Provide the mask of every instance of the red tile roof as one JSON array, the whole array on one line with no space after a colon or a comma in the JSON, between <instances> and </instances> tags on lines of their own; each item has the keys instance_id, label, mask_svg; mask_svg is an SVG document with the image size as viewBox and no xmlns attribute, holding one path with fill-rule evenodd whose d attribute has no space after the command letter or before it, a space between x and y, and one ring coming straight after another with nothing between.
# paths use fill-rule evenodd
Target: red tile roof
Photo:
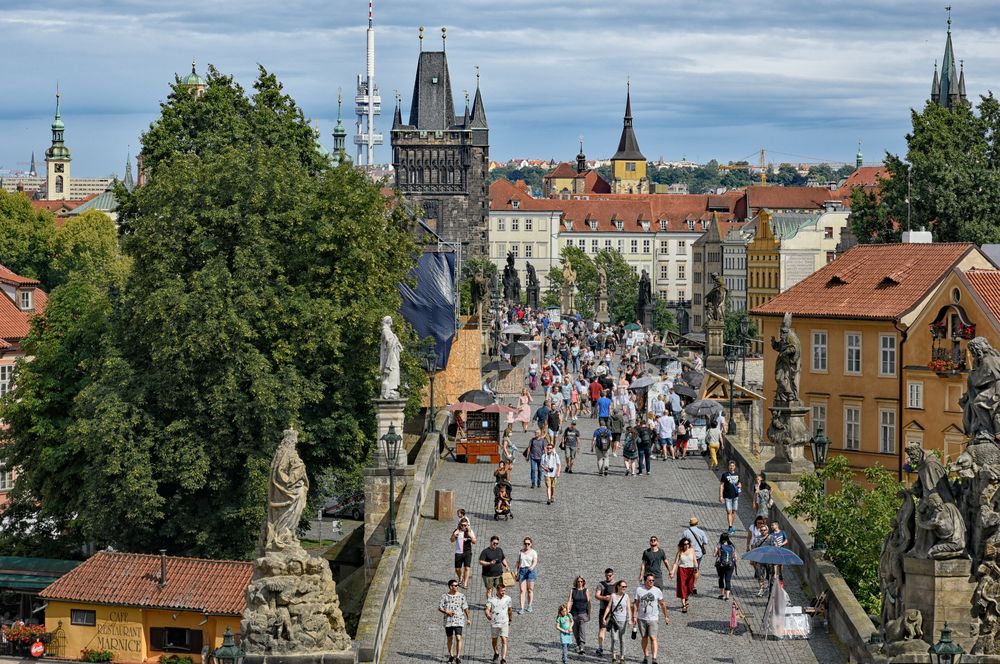
<instances>
[{"instance_id":1,"label":"red tile roof","mask_svg":"<svg viewBox=\"0 0 1000 664\"><path fill-rule=\"evenodd\" d=\"M34 279L20 276L15 273L4 266L0 264L0 282L7 283L16 286L37 286L40 282Z\"/></svg>"},{"instance_id":2,"label":"red tile roof","mask_svg":"<svg viewBox=\"0 0 1000 664\"><path fill-rule=\"evenodd\" d=\"M822 209L825 202L833 200L842 200L839 194L823 187L788 187L772 186L768 187L752 186L746 189L749 207L755 212L760 209L765 208L774 210L791 209Z\"/></svg>"},{"instance_id":3,"label":"red tile roof","mask_svg":"<svg viewBox=\"0 0 1000 664\"><path fill-rule=\"evenodd\" d=\"M575 178L578 174L577 169L567 162L560 162L554 170L544 175L544 179L557 178Z\"/></svg>"},{"instance_id":4,"label":"red tile roof","mask_svg":"<svg viewBox=\"0 0 1000 664\"><path fill-rule=\"evenodd\" d=\"M31 202L33 208L37 210L42 209L55 213L61 210L71 210L88 201L97 196L96 193L82 199L52 200L40 200L32 199Z\"/></svg>"},{"instance_id":5,"label":"red tile roof","mask_svg":"<svg viewBox=\"0 0 1000 664\"><path fill-rule=\"evenodd\" d=\"M854 187L861 187L868 189L877 187L880 179L887 179L891 176L883 164L878 166L868 166L857 169L848 176L840 190L842 192L846 192L848 196Z\"/></svg>"},{"instance_id":6,"label":"red tile roof","mask_svg":"<svg viewBox=\"0 0 1000 664\"><path fill-rule=\"evenodd\" d=\"M1000 270L973 269L965 271L963 275L975 292L992 313L996 319L1000 321Z\"/></svg>"},{"instance_id":7,"label":"red tile roof","mask_svg":"<svg viewBox=\"0 0 1000 664\"><path fill-rule=\"evenodd\" d=\"M978 250L971 243L934 243L930 244L903 244L857 245L836 260L751 312L756 315L781 315L787 312L800 316L818 317L882 319L897 319L913 309L967 253Z\"/></svg>"},{"instance_id":8,"label":"red tile roof","mask_svg":"<svg viewBox=\"0 0 1000 664\"><path fill-rule=\"evenodd\" d=\"M198 611L214 615L241 615L246 605L244 592L253 575L253 566L251 562L201 559L167 556L166 586L160 588L159 583L161 561L159 555L124 553L103 551L96 554L51 584L40 593L40 597L51 600L66 600L120 606Z\"/></svg>"},{"instance_id":9,"label":"red tile roof","mask_svg":"<svg viewBox=\"0 0 1000 664\"><path fill-rule=\"evenodd\" d=\"M16 274L4 266L0 264L0 283L22 289L30 289L33 293L33 303L34 309L30 311L22 311L15 300L6 291L0 292L0 339L15 343L26 337L30 329L30 322L34 316L43 312L47 303L47 294L38 287L39 282L33 279L22 277Z\"/></svg>"}]
</instances>

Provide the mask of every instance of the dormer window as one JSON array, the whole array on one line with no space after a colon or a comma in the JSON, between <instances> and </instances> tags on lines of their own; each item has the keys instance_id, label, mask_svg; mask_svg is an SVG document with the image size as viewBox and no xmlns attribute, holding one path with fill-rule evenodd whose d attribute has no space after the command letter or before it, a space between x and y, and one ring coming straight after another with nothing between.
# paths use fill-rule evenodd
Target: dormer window
<instances>
[{"instance_id":1,"label":"dormer window","mask_svg":"<svg viewBox=\"0 0 1000 664\"><path fill-rule=\"evenodd\" d=\"M708 220L701 220L701 227L703 231L707 229L708 225Z\"/></svg>"},{"instance_id":2,"label":"dormer window","mask_svg":"<svg viewBox=\"0 0 1000 664\"><path fill-rule=\"evenodd\" d=\"M693 231L695 227L695 220L691 219L687 219L687 223L689 230Z\"/></svg>"},{"instance_id":3,"label":"dormer window","mask_svg":"<svg viewBox=\"0 0 1000 664\"><path fill-rule=\"evenodd\" d=\"M590 219L589 222L590 229L593 231L597 231L598 227L598 220L596 219Z\"/></svg>"},{"instance_id":4,"label":"dormer window","mask_svg":"<svg viewBox=\"0 0 1000 664\"><path fill-rule=\"evenodd\" d=\"M33 310L33 292L30 290L22 290L18 292L18 305L21 311L29 311Z\"/></svg>"},{"instance_id":5,"label":"dormer window","mask_svg":"<svg viewBox=\"0 0 1000 664\"><path fill-rule=\"evenodd\" d=\"M659 230L662 231L667 231L668 227L668 220L664 219L660 219L659 222Z\"/></svg>"},{"instance_id":6,"label":"dormer window","mask_svg":"<svg viewBox=\"0 0 1000 664\"><path fill-rule=\"evenodd\" d=\"M520 201L515 199L511 201L512 209L516 210L519 209L520 205Z\"/></svg>"},{"instance_id":7,"label":"dormer window","mask_svg":"<svg viewBox=\"0 0 1000 664\"><path fill-rule=\"evenodd\" d=\"M624 221L619 219L620 220L615 220L615 227L618 231L622 231L624 228Z\"/></svg>"}]
</instances>

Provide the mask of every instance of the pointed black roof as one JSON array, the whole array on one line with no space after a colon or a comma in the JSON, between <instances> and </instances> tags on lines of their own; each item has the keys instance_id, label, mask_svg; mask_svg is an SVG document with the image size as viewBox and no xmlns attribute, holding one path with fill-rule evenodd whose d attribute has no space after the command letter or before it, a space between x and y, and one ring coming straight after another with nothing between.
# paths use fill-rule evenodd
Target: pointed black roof
<instances>
[{"instance_id":1,"label":"pointed black roof","mask_svg":"<svg viewBox=\"0 0 1000 664\"><path fill-rule=\"evenodd\" d=\"M936 64L932 86L931 101L947 108L951 109L960 104L969 105L965 96L964 75L964 67L960 75L953 51L951 28L951 19L949 15L945 49L939 78Z\"/></svg>"},{"instance_id":2,"label":"pointed black roof","mask_svg":"<svg viewBox=\"0 0 1000 664\"><path fill-rule=\"evenodd\" d=\"M419 130L445 130L455 125L455 112L447 61L445 52L431 52L425 51L420 53L416 75L410 113L409 124Z\"/></svg>"},{"instance_id":3,"label":"pointed black roof","mask_svg":"<svg viewBox=\"0 0 1000 664\"><path fill-rule=\"evenodd\" d=\"M471 122L470 127L474 129L483 129L488 128L486 115L480 89L477 82L477 87L473 103L471 117Z\"/></svg>"},{"instance_id":4,"label":"pointed black roof","mask_svg":"<svg viewBox=\"0 0 1000 664\"><path fill-rule=\"evenodd\" d=\"M617 152L613 155L612 160L624 160L645 161L645 158L639 150L638 143L634 133L630 97L630 85L627 92L626 107L622 133L620 139Z\"/></svg>"}]
</instances>

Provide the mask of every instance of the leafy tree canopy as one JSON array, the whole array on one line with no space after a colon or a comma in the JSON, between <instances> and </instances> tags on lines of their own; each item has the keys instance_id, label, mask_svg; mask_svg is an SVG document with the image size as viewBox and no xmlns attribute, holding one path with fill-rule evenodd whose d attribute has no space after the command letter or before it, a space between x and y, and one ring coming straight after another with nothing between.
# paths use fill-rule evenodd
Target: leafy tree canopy
<instances>
[{"instance_id":1,"label":"leafy tree canopy","mask_svg":"<svg viewBox=\"0 0 1000 664\"><path fill-rule=\"evenodd\" d=\"M44 291L50 290L53 284L48 279L49 244L56 231L55 217L46 210L34 210L28 197L22 193L12 193L0 189L0 262L9 269L22 276L40 280Z\"/></svg>"},{"instance_id":2,"label":"leafy tree canopy","mask_svg":"<svg viewBox=\"0 0 1000 664\"><path fill-rule=\"evenodd\" d=\"M597 291L597 266L602 266L605 270L608 278L609 314L613 322L622 321L631 321L635 315L635 306L638 296L638 277L619 252L615 250L604 249L592 258L584 251L578 247L564 247L561 255L563 261L569 261L577 275L577 289L575 301L577 309L584 318L593 318ZM552 301L550 293L555 293L553 305L558 305L563 280L562 267L558 265L548 273L550 285L547 302Z\"/></svg>"}]
</instances>

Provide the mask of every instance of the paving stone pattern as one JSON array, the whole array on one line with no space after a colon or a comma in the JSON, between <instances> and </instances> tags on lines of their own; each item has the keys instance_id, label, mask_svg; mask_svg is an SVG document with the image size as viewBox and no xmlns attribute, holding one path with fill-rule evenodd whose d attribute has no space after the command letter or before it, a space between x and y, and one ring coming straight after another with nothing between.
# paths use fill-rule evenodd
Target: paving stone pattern
<instances>
[{"instance_id":1,"label":"paving stone pattern","mask_svg":"<svg viewBox=\"0 0 1000 664\"><path fill-rule=\"evenodd\" d=\"M512 520L497 522L493 520L493 465L486 463L471 465L448 462L438 467L434 488L455 491L455 506L467 509L479 540L474 557L494 534L498 535L512 569L523 537L531 536L540 555L533 613L513 616L508 662L559 662L560 652L554 624L558 605L567 601L574 577L584 575L592 595L607 566L628 581L630 593L637 585L641 555L651 534L658 535L672 562L678 541L691 516L697 516L708 535L711 552L726 524L724 508L718 502L718 478L700 455L679 461L654 461L652 476L624 477L621 457L613 458L612 474L606 477L596 475L596 457L588 451L596 421L583 417L577 422L584 434L576 473L559 477L556 502L546 505L544 488L530 489L529 465L518 455L513 474ZM671 625L660 624L659 662L801 663L846 661L846 655L835 646L819 620L810 639L790 641L750 639L742 623L735 637L728 635L729 604L716 598L717 578L710 553L698 585L699 595L691 597L689 613L682 614L673 581L665 578L665 593ZM448 656L438 602L453 572L453 545L448 541L455 520L434 521L432 501L428 501L403 593L382 658L387 663L446 661ZM473 623L465 629L463 662L488 662L492 660L489 626L484 614L485 593L475 558L467 596ZM757 587L748 563L739 562L733 582L734 591L748 615L755 633L759 634L765 598L756 598ZM596 662L597 605L595 601L593 622L588 623L586 655L570 655L571 662ZM744 492L734 541L740 553L744 549L746 526L753 519L748 497ZM807 605L796 571L786 569L784 577L793 605ZM626 642L626 659L631 662L642 661L639 639ZM521 434L516 423L515 444L523 451L531 434ZM508 589L517 608L518 590Z\"/></svg>"}]
</instances>

